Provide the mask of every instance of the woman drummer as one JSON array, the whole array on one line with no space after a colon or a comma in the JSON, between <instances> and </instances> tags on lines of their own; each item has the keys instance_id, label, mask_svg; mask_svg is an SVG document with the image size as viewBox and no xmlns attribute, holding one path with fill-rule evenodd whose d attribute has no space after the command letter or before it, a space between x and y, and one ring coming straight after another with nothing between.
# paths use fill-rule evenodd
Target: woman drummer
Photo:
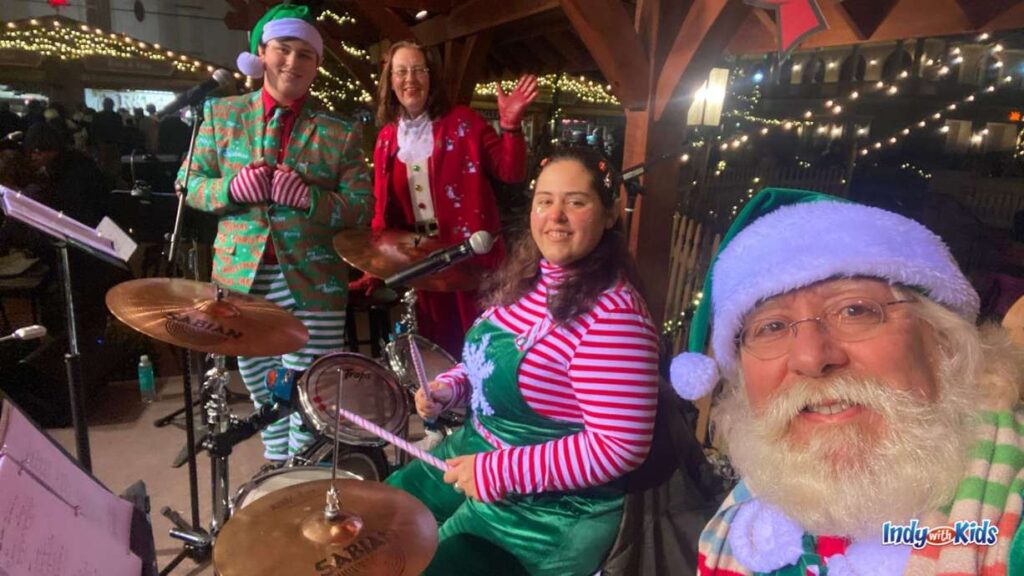
<instances>
[{"instance_id":1,"label":"woman drummer","mask_svg":"<svg viewBox=\"0 0 1024 576\"><path fill-rule=\"evenodd\" d=\"M484 302L488 307L467 334L462 362L430 383L431 398L416 394L417 412L427 421L456 404L469 404L471 419L433 451L452 467L446 474L417 461L396 472L386 482L414 494L430 508L440 525L440 547L426 574L548 574L561 576L594 574L614 540L622 512L624 475L639 466L649 450L657 401L657 337L643 299L634 285L632 265L617 224L617 184L606 161L590 149L569 149L546 159L536 180L530 215L530 234L524 234L489 283Z\"/></svg>"}]
</instances>

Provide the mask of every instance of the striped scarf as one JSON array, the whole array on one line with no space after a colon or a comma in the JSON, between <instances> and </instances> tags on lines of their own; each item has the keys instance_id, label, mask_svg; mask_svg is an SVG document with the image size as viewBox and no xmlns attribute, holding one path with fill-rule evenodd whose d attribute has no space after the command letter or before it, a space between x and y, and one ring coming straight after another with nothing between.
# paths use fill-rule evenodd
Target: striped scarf
<instances>
[{"instance_id":1,"label":"striped scarf","mask_svg":"<svg viewBox=\"0 0 1024 576\"><path fill-rule=\"evenodd\" d=\"M1020 575L1024 575L1024 530L1018 533L1024 501L1024 404L1018 404L1014 410L995 412L982 412L977 441L972 450L966 473L947 512L934 511L919 519L919 525L932 527L951 526L960 521L981 521L986 519L999 528L997 544L990 546L967 545L927 546L902 557L898 562L903 565L902 573L907 576ZM728 538L730 529L741 509L759 502L744 482L739 482L701 534L699 545L699 574L710 576L750 575L757 573L740 563L734 555ZM829 556L823 550L826 539L804 534L802 541L804 550L816 550L819 556ZM805 552L798 562L766 573L776 575L804 575L798 564L806 566L808 556ZM853 573L844 566L842 571L833 568L832 572ZM827 557L822 562L827 568L833 560ZM877 574L882 572L869 567L866 573Z\"/></svg>"}]
</instances>

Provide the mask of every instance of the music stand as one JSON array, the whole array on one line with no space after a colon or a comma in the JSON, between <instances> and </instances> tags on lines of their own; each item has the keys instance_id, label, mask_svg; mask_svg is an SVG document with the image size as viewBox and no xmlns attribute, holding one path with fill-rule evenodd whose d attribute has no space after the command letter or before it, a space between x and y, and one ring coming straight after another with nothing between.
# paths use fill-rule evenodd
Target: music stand
<instances>
[{"instance_id":1,"label":"music stand","mask_svg":"<svg viewBox=\"0 0 1024 576\"><path fill-rule=\"evenodd\" d=\"M127 270L126 262L136 248L135 243L107 218L98 227L94 229L15 190L0 185L0 206L9 218L19 221L54 239L59 256L60 279L65 302L66 327L68 335L68 352L64 355L72 418L76 441L76 455L83 468L91 472L91 460L85 411L84 389L81 374L81 360L78 345L68 246L72 247L116 267Z\"/></svg>"}]
</instances>

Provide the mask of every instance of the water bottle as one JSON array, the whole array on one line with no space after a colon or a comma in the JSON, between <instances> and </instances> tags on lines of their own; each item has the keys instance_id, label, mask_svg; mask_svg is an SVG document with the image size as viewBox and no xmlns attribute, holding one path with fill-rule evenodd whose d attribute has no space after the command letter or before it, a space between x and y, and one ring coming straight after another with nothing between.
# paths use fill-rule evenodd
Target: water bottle
<instances>
[{"instance_id":1,"label":"water bottle","mask_svg":"<svg viewBox=\"0 0 1024 576\"><path fill-rule=\"evenodd\" d=\"M148 355L142 355L139 360L138 369L139 390L143 402L147 404L151 403L156 399L154 376L153 368Z\"/></svg>"}]
</instances>

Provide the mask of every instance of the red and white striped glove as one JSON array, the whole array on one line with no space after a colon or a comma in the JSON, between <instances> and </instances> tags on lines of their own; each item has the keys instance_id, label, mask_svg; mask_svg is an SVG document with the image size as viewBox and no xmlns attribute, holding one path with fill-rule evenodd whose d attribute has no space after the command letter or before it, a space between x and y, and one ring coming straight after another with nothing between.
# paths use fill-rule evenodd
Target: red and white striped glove
<instances>
[{"instance_id":1,"label":"red and white striped glove","mask_svg":"<svg viewBox=\"0 0 1024 576\"><path fill-rule=\"evenodd\" d=\"M268 202L271 198L271 169L261 160L241 169L237 175L230 180L229 187L230 199L237 203L257 203Z\"/></svg>"},{"instance_id":2,"label":"red and white striped glove","mask_svg":"<svg viewBox=\"0 0 1024 576\"><path fill-rule=\"evenodd\" d=\"M301 177L288 166L284 165L279 165L273 175L271 190L271 198L274 203L305 210L309 209L311 203L309 186L305 183Z\"/></svg>"}]
</instances>

